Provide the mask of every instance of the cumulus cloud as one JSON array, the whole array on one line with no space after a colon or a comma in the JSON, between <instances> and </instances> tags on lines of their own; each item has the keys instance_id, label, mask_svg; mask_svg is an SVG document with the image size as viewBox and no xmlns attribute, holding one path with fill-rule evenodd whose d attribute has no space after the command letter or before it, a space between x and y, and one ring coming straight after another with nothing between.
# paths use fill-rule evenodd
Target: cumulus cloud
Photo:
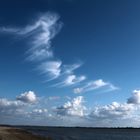
<instances>
[{"instance_id":1,"label":"cumulus cloud","mask_svg":"<svg viewBox=\"0 0 140 140\"><path fill-rule=\"evenodd\" d=\"M99 79L94 81L88 82L84 85L85 86L79 87L74 89L74 93L82 93L94 90L99 89L105 87L108 89L104 91L112 91L118 89L117 87L116 87L112 84L108 82L103 81L102 79Z\"/></svg>"},{"instance_id":2,"label":"cumulus cloud","mask_svg":"<svg viewBox=\"0 0 140 140\"><path fill-rule=\"evenodd\" d=\"M135 90L134 89L133 94L129 99L128 97L127 103L132 104L140 104L140 90Z\"/></svg>"},{"instance_id":3,"label":"cumulus cloud","mask_svg":"<svg viewBox=\"0 0 140 140\"><path fill-rule=\"evenodd\" d=\"M0 109L6 109L4 108L9 109L13 109L23 106L23 103L22 103L18 101L13 101L3 98L1 98L0 101Z\"/></svg>"},{"instance_id":4,"label":"cumulus cloud","mask_svg":"<svg viewBox=\"0 0 140 140\"><path fill-rule=\"evenodd\" d=\"M9 100L4 98L0 98L0 123L7 123L11 122L9 123L14 123L14 119L15 121L22 116L26 115L26 111L24 109L26 106L24 103L16 100Z\"/></svg>"},{"instance_id":5,"label":"cumulus cloud","mask_svg":"<svg viewBox=\"0 0 140 140\"><path fill-rule=\"evenodd\" d=\"M29 114L34 115L36 116L37 115L43 115L49 112L48 111L46 108L42 108L44 109L41 108L39 109L33 109L33 111Z\"/></svg>"},{"instance_id":6,"label":"cumulus cloud","mask_svg":"<svg viewBox=\"0 0 140 140\"><path fill-rule=\"evenodd\" d=\"M85 125L83 126L100 127L118 127L134 126L138 127L139 118L140 120L139 114L140 108L139 104L129 104L126 102L122 103L116 102L112 102L111 104L105 105L95 106L91 108L87 108L84 104L84 98L83 96L80 96L76 97L70 101L66 102L63 106L57 107L56 111L57 115L61 118L60 121L63 117L63 122L65 122L64 124L68 121L70 121L73 126L77 125L76 121L77 122L79 122L78 126L82 126L83 123ZM71 119L73 118L74 120ZM131 122L133 123L128 123Z\"/></svg>"},{"instance_id":7,"label":"cumulus cloud","mask_svg":"<svg viewBox=\"0 0 140 140\"><path fill-rule=\"evenodd\" d=\"M47 103L58 98L59 97L54 97L48 98L47 102L43 103L42 104L43 100L39 100L36 104L31 104L31 99L29 102L30 97L27 97L28 93L29 92L27 92L17 96L21 98L20 99L10 100L2 98L0 98L0 122L8 122L17 123L21 124L23 121L23 119L26 124L39 124L46 125L48 124L53 125L70 126L93 126L91 127L99 126L103 127L103 126L107 127L116 126L114 127L121 126L138 126L140 122L139 112L140 110L140 104L136 103L137 104L125 102L123 103L115 102L109 103L111 104L94 106L92 108L88 108L85 104L85 100L83 96L78 96L72 99L68 99L63 105L55 107L51 105L47 106ZM32 101L34 100L32 97Z\"/></svg>"},{"instance_id":8,"label":"cumulus cloud","mask_svg":"<svg viewBox=\"0 0 140 140\"><path fill-rule=\"evenodd\" d=\"M117 102L115 102L111 103L111 104L99 107L96 107L92 113L91 112L91 116L96 117L98 117L98 119L117 119L115 118L121 119L125 118L125 117L130 115L134 110L135 109L134 106L129 104L125 103L122 104Z\"/></svg>"},{"instance_id":9,"label":"cumulus cloud","mask_svg":"<svg viewBox=\"0 0 140 140\"><path fill-rule=\"evenodd\" d=\"M91 125L93 126L94 125L100 127L136 127L138 126L139 118L140 120L138 113L140 110L139 106L135 106L131 104L115 102L113 102L110 104L102 106L98 106L92 109L92 110L87 117L89 120L95 122Z\"/></svg>"},{"instance_id":10,"label":"cumulus cloud","mask_svg":"<svg viewBox=\"0 0 140 140\"><path fill-rule=\"evenodd\" d=\"M66 102L64 105L57 108L57 114L63 116L76 116L83 117L85 113L86 108L83 104L84 102L84 98L81 96L79 96L75 98L71 101Z\"/></svg>"},{"instance_id":11,"label":"cumulus cloud","mask_svg":"<svg viewBox=\"0 0 140 140\"><path fill-rule=\"evenodd\" d=\"M33 91L30 91L23 93L19 96L18 95L17 100L21 101L25 103L35 103L37 101L37 97L35 93Z\"/></svg>"},{"instance_id":12,"label":"cumulus cloud","mask_svg":"<svg viewBox=\"0 0 140 140\"><path fill-rule=\"evenodd\" d=\"M0 98L0 123L4 123L17 124L17 123L22 124L25 120L25 123L30 124L28 123L32 124L32 119L36 116L40 116L42 115L41 114L45 116L46 115L48 110L46 108L40 107L41 103L39 102L36 103L38 104L31 104L35 102L36 102L36 95L31 91L27 92L26 92L20 95L14 100L9 100L5 98ZM29 122L29 123L26 122L30 121ZM41 118L43 117L39 117Z\"/></svg>"}]
</instances>

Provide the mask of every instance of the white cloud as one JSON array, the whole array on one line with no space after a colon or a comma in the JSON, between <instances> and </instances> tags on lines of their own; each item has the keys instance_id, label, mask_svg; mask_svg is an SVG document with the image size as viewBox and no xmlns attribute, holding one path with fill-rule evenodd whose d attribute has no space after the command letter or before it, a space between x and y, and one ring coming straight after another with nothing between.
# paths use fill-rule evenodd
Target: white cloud
<instances>
[{"instance_id":1,"label":"white cloud","mask_svg":"<svg viewBox=\"0 0 140 140\"><path fill-rule=\"evenodd\" d=\"M27 103L35 103L37 101L37 97L35 93L32 91L27 91L29 92L22 93L19 97L18 95L17 100Z\"/></svg>"},{"instance_id":2,"label":"white cloud","mask_svg":"<svg viewBox=\"0 0 140 140\"><path fill-rule=\"evenodd\" d=\"M103 81L102 79L99 79L94 81L88 82L84 85L85 86L79 87L74 89L74 93L82 93L94 90L99 89L104 87L108 89L104 91L109 91L119 89L112 84L108 82Z\"/></svg>"},{"instance_id":3,"label":"white cloud","mask_svg":"<svg viewBox=\"0 0 140 140\"><path fill-rule=\"evenodd\" d=\"M76 75L69 75L64 82L64 86L67 85L65 86L70 85L72 85L83 81L87 78L85 76L81 76L77 77Z\"/></svg>"},{"instance_id":4,"label":"white cloud","mask_svg":"<svg viewBox=\"0 0 140 140\"><path fill-rule=\"evenodd\" d=\"M27 106L22 102L14 100L9 100L4 98L0 98L0 123L4 123L4 122L8 123L10 120L13 124L15 118L15 120L21 117L18 116L26 115L26 111L25 113L24 108Z\"/></svg>"},{"instance_id":5,"label":"white cloud","mask_svg":"<svg viewBox=\"0 0 140 140\"><path fill-rule=\"evenodd\" d=\"M47 12L49 13L44 14L38 18L36 20L33 24L29 25L24 28L8 28L4 27L0 28L1 33L2 32L11 33L23 36L27 36L32 35L33 37L32 41L31 42L31 46L29 50L28 51L29 57L28 55L28 60L33 61L43 60L50 57L53 57L53 51L51 49L51 39L53 39L56 34L60 31L62 25L59 21L58 23L59 17L57 14L51 13Z\"/></svg>"},{"instance_id":6,"label":"white cloud","mask_svg":"<svg viewBox=\"0 0 140 140\"><path fill-rule=\"evenodd\" d=\"M60 61L46 61L48 62L44 62L37 68L44 74L48 74L51 78L52 79L58 78L60 76L61 72L61 68L62 62Z\"/></svg>"},{"instance_id":7,"label":"white cloud","mask_svg":"<svg viewBox=\"0 0 140 140\"><path fill-rule=\"evenodd\" d=\"M11 33L23 36L33 35L30 38L30 47L27 52L28 55L27 60L34 61L41 61L39 64L40 71L47 74L47 73L54 77L58 77L61 71L60 67L62 62L60 61L50 60L52 61L47 60L50 58L54 59L54 56L51 45L51 41L60 30L62 25L63 24L58 21L59 20L59 16L57 14L48 12L39 16L36 20L33 21L35 22L23 28L8 28L4 27L0 29L1 32L4 32ZM44 60L46 61L43 61Z\"/></svg>"},{"instance_id":8,"label":"white cloud","mask_svg":"<svg viewBox=\"0 0 140 140\"><path fill-rule=\"evenodd\" d=\"M77 76L76 72L75 71L82 66L83 62L79 61L76 63L69 65L63 64L63 60L56 61L56 56L55 58L54 52L52 48L52 40L60 30L62 26L62 24L59 20L60 16L54 13L48 12L49 13L40 14L35 20L31 20L35 22L33 22L24 27L18 27L14 28L10 27L8 28L4 27L0 28L0 32L10 33L22 37L29 37L28 39L30 43L29 44L30 48L26 51L27 59L26 57L27 60L32 62L36 62L36 66L37 65L35 69L37 68L41 74L45 74L47 78L50 77L48 78L50 79L45 79L46 82L59 78L60 83L53 84L53 86L61 86L61 87L74 85L78 83L83 82L86 78L86 76ZM113 84L105 82L101 79L98 80L89 82L88 82L82 87L78 87L74 89L74 92L77 93L85 92L97 89L104 87L108 87L106 91L113 90L117 89ZM63 78L60 77L63 76Z\"/></svg>"},{"instance_id":9,"label":"white cloud","mask_svg":"<svg viewBox=\"0 0 140 140\"><path fill-rule=\"evenodd\" d=\"M43 108L44 109L41 108L39 109L33 109L32 113L31 111L32 115L42 115L48 113L48 110Z\"/></svg>"},{"instance_id":10,"label":"white cloud","mask_svg":"<svg viewBox=\"0 0 140 140\"><path fill-rule=\"evenodd\" d=\"M73 91L74 93L79 94L77 93L82 93L83 92L83 88L74 88Z\"/></svg>"},{"instance_id":11,"label":"white cloud","mask_svg":"<svg viewBox=\"0 0 140 140\"><path fill-rule=\"evenodd\" d=\"M134 89L133 94L129 99L128 97L127 103L132 104L140 104L140 90L135 90Z\"/></svg>"},{"instance_id":12,"label":"white cloud","mask_svg":"<svg viewBox=\"0 0 140 140\"><path fill-rule=\"evenodd\" d=\"M47 106L48 102L52 102L53 98L54 100L58 97L51 97L47 102L46 104L42 103L44 101L40 100L36 103L38 104L29 104L31 103L24 100L10 100L2 98L0 98L0 123L7 122L13 123L20 124L24 121L25 124L36 124L47 125L47 124L51 125L72 126L93 126L91 127L99 126L103 127L123 126L127 127L128 126L138 127L140 122L140 118L139 114L140 108L140 104L125 103L113 102L110 104L106 105L94 106L93 108L89 108L85 106L85 100L83 96L78 96L72 99L68 99L62 106L55 107L51 106ZM19 95L20 99L22 99L28 94L23 94Z\"/></svg>"},{"instance_id":13,"label":"white cloud","mask_svg":"<svg viewBox=\"0 0 140 140\"><path fill-rule=\"evenodd\" d=\"M51 48L51 39L53 39L57 33L58 33L61 28L61 26L62 24L57 22L59 18L59 16L55 14L46 14L48 15L43 15L42 18L41 16L37 22L39 24L39 28L37 34L35 34L34 40L32 42L33 47L30 49L29 53L31 53L29 57L29 60L33 61L34 60L42 60L48 58L53 57L53 52Z\"/></svg>"},{"instance_id":14,"label":"white cloud","mask_svg":"<svg viewBox=\"0 0 140 140\"><path fill-rule=\"evenodd\" d=\"M81 76L77 76L73 74L74 75L68 75L63 82L58 83L53 85L53 87L62 87L74 85L79 83L85 80L86 78L87 77L83 75Z\"/></svg>"},{"instance_id":15,"label":"white cloud","mask_svg":"<svg viewBox=\"0 0 140 140\"><path fill-rule=\"evenodd\" d=\"M3 98L1 98L0 101L0 109L6 109L4 108L8 109L12 109L10 108L14 109L20 107L18 106L23 106L24 104L18 101L13 101Z\"/></svg>"},{"instance_id":16,"label":"white cloud","mask_svg":"<svg viewBox=\"0 0 140 140\"><path fill-rule=\"evenodd\" d=\"M32 46L34 46L30 48L28 52L29 52L29 56L28 59L32 61L35 60L43 60L47 58L53 57L53 52L51 48L51 41L59 31L61 28L62 23L58 22L59 16L53 13L49 13L45 14L40 17L39 18L34 25L28 26L21 32L26 34L32 31L33 32L36 31L37 29L37 33L35 32L34 34L34 38L32 42Z\"/></svg>"},{"instance_id":17,"label":"white cloud","mask_svg":"<svg viewBox=\"0 0 140 140\"><path fill-rule=\"evenodd\" d=\"M117 102L113 102L112 104L99 107L96 107L91 114L91 116L96 117L98 117L98 119L111 119L109 120L114 119L118 119L116 118L121 119L127 118L125 117L131 115L131 113L135 110L134 106L126 103L121 104Z\"/></svg>"},{"instance_id":18,"label":"white cloud","mask_svg":"<svg viewBox=\"0 0 140 140\"><path fill-rule=\"evenodd\" d=\"M40 73L42 73L49 76L49 79L45 80L48 81L53 80L60 77L60 76L65 75L67 78L63 84L68 86L79 82L84 80L86 78L83 76L77 77L75 73L74 75L74 70L78 69L82 64L81 60L77 63L76 63L69 65L62 65L62 60L56 61L52 47L51 42L51 41L60 30L62 26L62 24L63 23L59 22L59 17L57 14L48 12L39 16L32 24L25 26L27 27L17 28L5 28L7 27L0 28L0 30L1 32L12 33L23 37L30 36L30 47L27 52L27 60L32 61L38 62L39 61L37 68L39 69Z\"/></svg>"},{"instance_id":19,"label":"white cloud","mask_svg":"<svg viewBox=\"0 0 140 140\"><path fill-rule=\"evenodd\" d=\"M52 50L44 48L40 49L33 50L35 51L28 56L28 60L31 60L32 61L36 59L39 60L39 61L44 59L45 58L49 58L53 57L53 53Z\"/></svg>"},{"instance_id":20,"label":"white cloud","mask_svg":"<svg viewBox=\"0 0 140 140\"><path fill-rule=\"evenodd\" d=\"M63 70L64 74L72 74L74 70L75 70L81 67L83 63L81 61L70 65L65 65L63 66Z\"/></svg>"},{"instance_id":21,"label":"white cloud","mask_svg":"<svg viewBox=\"0 0 140 140\"><path fill-rule=\"evenodd\" d=\"M85 114L86 107L83 105L84 101L84 98L81 96L79 96L75 98L70 102L71 101L66 102L63 106L57 108L57 114L63 116L76 116L83 117Z\"/></svg>"},{"instance_id":22,"label":"white cloud","mask_svg":"<svg viewBox=\"0 0 140 140\"><path fill-rule=\"evenodd\" d=\"M67 65L67 67L61 63L63 62L59 60L55 61L57 60L52 61L54 60L50 61L43 62L39 67L38 65L38 70L40 70L42 75L43 74L47 75L51 78L48 80L46 80L47 82L51 80L53 80L60 77L64 77L60 79L58 79L62 82L51 85L51 87L57 87L61 86L60 87L73 85L83 81L86 79L86 76L82 75L83 76L78 76L74 74L74 70L75 70L81 66L81 64L77 63L71 65Z\"/></svg>"},{"instance_id":23,"label":"white cloud","mask_svg":"<svg viewBox=\"0 0 140 140\"><path fill-rule=\"evenodd\" d=\"M139 115L140 107L139 105L135 105L126 103L113 102L110 104L106 105L96 106L92 108L87 108L84 104L84 100L83 96L78 96L72 100L65 103L63 106L57 107L56 112L58 116L57 119L59 118L60 122L62 118L64 126L67 121L71 121L69 122L72 124L66 123L73 126L82 126L101 127L118 127L120 126L125 127L130 126L128 127L134 126L138 126L139 119L140 119ZM128 123L131 122L133 123Z\"/></svg>"}]
</instances>

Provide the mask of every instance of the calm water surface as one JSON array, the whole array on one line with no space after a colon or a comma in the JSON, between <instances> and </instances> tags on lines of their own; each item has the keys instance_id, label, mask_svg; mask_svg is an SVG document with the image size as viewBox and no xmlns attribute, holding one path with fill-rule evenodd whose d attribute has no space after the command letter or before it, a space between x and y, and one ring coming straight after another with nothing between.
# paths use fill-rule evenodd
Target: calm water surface
<instances>
[{"instance_id":1,"label":"calm water surface","mask_svg":"<svg viewBox=\"0 0 140 140\"><path fill-rule=\"evenodd\" d=\"M107 128L74 128L56 127L21 127L35 134L45 136L49 136L53 138L53 140L140 140L140 129L123 129L113 128L115 129Z\"/></svg>"}]
</instances>

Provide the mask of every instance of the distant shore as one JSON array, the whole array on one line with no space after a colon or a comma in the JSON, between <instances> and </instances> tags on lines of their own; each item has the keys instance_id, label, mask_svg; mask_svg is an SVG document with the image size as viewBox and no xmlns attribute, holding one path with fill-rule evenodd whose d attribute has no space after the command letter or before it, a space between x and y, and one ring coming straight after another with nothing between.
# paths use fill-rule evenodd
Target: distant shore
<instances>
[{"instance_id":1,"label":"distant shore","mask_svg":"<svg viewBox=\"0 0 140 140\"><path fill-rule=\"evenodd\" d=\"M21 129L16 128L8 126L0 126L0 140L52 140L51 138L47 138L35 135L33 135L33 134Z\"/></svg>"}]
</instances>

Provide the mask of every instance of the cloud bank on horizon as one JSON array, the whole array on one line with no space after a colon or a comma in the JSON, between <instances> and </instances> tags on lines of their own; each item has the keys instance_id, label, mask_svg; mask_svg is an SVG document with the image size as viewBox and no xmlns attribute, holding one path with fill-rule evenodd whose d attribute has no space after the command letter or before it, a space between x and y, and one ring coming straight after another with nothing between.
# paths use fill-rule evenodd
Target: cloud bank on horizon
<instances>
[{"instance_id":1,"label":"cloud bank on horizon","mask_svg":"<svg viewBox=\"0 0 140 140\"><path fill-rule=\"evenodd\" d=\"M122 103L116 102L112 102L111 104L99 106L93 106L92 108L88 108L85 104L86 100L83 96L78 96L65 102L62 106L53 106L50 108L47 107L47 103L53 101L49 99L51 99L55 102L57 100L61 100L61 98L49 97L46 103L44 100L37 96L35 92L31 91L28 91L20 95L14 100L9 100L5 98L0 98L0 123L19 124L23 124L24 121L24 125L28 124L35 125L50 125L71 126L80 126L101 127L128 127L130 126L139 127L139 122L140 118L139 115L140 107L140 103L138 102L140 98L140 91L138 90L134 90L131 97L129 98L128 98L127 102ZM130 99L135 99L136 96L139 97L137 100L138 101L134 100L130 102ZM43 101L45 105L46 106L42 106Z\"/></svg>"},{"instance_id":2,"label":"cloud bank on horizon","mask_svg":"<svg viewBox=\"0 0 140 140\"><path fill-rule=\"evenodd\" d=\"M77 74L76 71L78 69L84 64L80 61L78 61L73 64L64 64L63 61L56 57L56 56L53 51L52 40L59 32L61 29L63 25L59 20L59 15L55 13L48 12L39 16L35 19L33 23L21 28L17 27L18 28L6 27L1 27L0 30L1 33L9 33L15 35L19 37L28 37L30 38L28 43L29 43L31 47L30 46L26 53L27 55L26 61L27 60L36 63L36 68L39 72L41 74L45 76L46 77L45 82L54 81L57 79L60 82L56 82L49 86L52 87L57 87L61 88L68 87L72 86L74 94L75 93L82 93L95 90L101 89L103 93L104 92L108 92L111 91L116 90L119 88L109 82L107 82L102 79L93 80L89 80L87 76L85 74L81 75Z\"/></svg>"}]
</instances>

